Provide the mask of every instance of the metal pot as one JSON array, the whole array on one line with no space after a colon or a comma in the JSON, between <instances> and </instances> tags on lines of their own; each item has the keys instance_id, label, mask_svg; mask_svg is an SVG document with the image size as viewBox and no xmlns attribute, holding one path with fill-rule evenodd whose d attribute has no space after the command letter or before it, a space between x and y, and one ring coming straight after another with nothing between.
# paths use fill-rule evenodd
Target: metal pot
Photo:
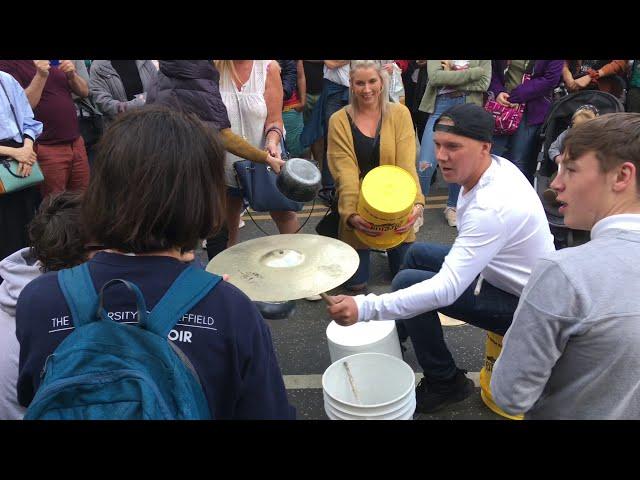
<instances>
[{"instance_id":1,"label":"metal pot","mask_svg":"<svg viewBox=\"0 0 640 480\"><path fill-rule=\"evenodd\" d=\"M315 165L306 159L298 158L293 158L286 161L275 181L280 192L286 197L291 200L299 202L308 202L314 200L321 187L321 173Z\"/></svg>"}]
</instances>

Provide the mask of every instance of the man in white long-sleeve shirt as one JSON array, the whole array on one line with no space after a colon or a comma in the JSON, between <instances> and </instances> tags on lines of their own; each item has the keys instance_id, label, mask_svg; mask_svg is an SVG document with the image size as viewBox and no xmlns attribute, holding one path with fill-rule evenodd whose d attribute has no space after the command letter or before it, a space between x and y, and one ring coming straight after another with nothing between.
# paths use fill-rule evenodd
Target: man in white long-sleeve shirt
<instances>
[{"instance_id":1,"label":"man in white long-sleeve shirt","mask_svg":"<svg viewBox=\"0 0 640 480\"><path fill-rule=\"evenodd\" d=\"M525 419L640 419L640 237L640 113L620 113L604 115L571 129L566 137L557 176L550 186L557 191L565 224L572 228L591 231L591 241L583 245L550 253L539 260L523 293L512 324L504 339L502 352L494 367L490 388L495 402L508 413L525 413Z\"/></svg>"},{"instance_id":2,"label":"man in white long-sleeve shirt","mask_svg":"<svg viewBox=\"0 0 640 480\"><path fill-rule=\"evenodd\" d=\"M416 242L408 251L403 268L393 280L393 293L334 297L335 305L328 307L331 317L342 325L351 325L357 321L403 319L425 377L416 388L417 411L423 413L435 411L448 404L462 400L473 392L473 382L465 376L466 371L458 369L445 343L437 311L501 335L509 328L521 293L538 258L554 249L553 240L541 202L525 176L508 160L490 154L494 121L492 116L476 105L465 104L452 107L443 114L434 126L434 140L436 155L445 181L462 185L457 204L458 237L452 246Z\"/></svg>"}]
</instances>

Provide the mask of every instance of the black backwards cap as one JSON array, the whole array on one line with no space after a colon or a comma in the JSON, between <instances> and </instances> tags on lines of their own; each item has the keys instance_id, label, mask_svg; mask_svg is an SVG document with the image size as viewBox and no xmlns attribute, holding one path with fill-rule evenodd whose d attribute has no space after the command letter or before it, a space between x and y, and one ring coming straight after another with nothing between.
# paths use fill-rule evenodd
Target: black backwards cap
<instances>
[{"instance_id":1,"label":"black backwards cap","mask_svg":"<svg viewBox=\"0 0 640 480\"><path fill-rule=\"evenodd\" d=\"M495 124L493 115L484 110L484 108L474 104L460 104L447 109L439 118L433 126L433 131L441 131L458 135L484 142L492 142L492 136ZM444 125L439 122L444 119L449 119L454 125Z\"/></svg>"}]
</instances>

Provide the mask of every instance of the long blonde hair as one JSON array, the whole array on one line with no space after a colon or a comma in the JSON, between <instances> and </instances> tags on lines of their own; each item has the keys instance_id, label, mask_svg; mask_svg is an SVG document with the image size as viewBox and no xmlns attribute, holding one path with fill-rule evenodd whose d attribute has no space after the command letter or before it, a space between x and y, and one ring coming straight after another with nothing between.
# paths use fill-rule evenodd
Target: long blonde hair
<instances>
[{"instance_id":1,"label":"long blonde hair","mask_svg":"<svg viewBox=\"0 0 640 480\"><path fill-rule=\"evenodd\" d=\"M389 75L382 67L382 62L379 60L352 60L350 63L350 71L349 76L350 80L349 95L349 100L348 111L353 112L354 108L358 107L356 98L353 94L353 87L352 82L355 71L359 69L370 68L374 68L380 77L383 86L379 98L379 106L383 117L387 110L389 103Z\"/></svg>"},{"instance_id":2,"label":"long blonde hair","mask_svg":"<svg viewBox=\"0 0 640 480\"><path fill-rule=\"evenodd\" d=\"M235 83L240 83L240 82L233 60L214 60L213 62L215 66L219 72L221 78L228 74Z\"/></svg>"}]
</instances>

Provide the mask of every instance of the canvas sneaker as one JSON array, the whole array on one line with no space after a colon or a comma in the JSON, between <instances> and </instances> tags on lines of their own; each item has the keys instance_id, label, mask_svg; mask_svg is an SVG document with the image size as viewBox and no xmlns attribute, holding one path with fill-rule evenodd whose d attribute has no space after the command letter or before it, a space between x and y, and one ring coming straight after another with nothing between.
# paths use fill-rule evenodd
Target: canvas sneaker
<instances>
[{"instance_id":1,"label":"canvas sneaker","mask_svg":"<svg viewBox=\"0 0 640 480\"><path fill-rule=\"evenodd\" d=\"M425 378L422 378L416 388L416 413L431 413L439 410L451 404L460 402L466 399L474 392L475 388L474 382L465 375L467 370L457 369L456 373L452 379L445 381L431 382Z\"/></svg>"},{"instance_id":2,"label":"canvas sneaker","mask_svg":"<svg viewBox=\"0 0 640 480\"><path fill-rule=\"evenodd\" d=\"M444 216L447 221L449 226L452 227L457 227L457 221L456 208L447 206L444 210Z\"/></svg>"}]
</instances>

